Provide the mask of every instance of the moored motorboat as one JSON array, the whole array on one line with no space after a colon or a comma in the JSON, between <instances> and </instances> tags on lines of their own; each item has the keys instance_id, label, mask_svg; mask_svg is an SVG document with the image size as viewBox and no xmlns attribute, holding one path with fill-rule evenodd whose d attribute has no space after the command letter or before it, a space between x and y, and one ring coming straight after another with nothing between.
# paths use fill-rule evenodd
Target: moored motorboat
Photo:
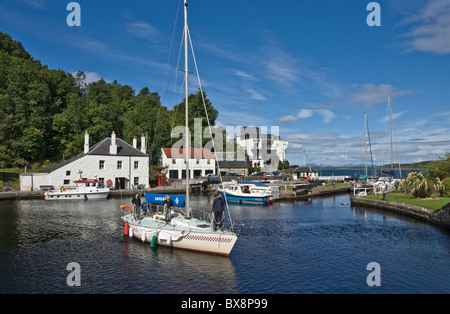
<instances>
[{"instance_id":1,"label":"moored motorboat","mask_svg":"<svg viewBox=\"0 0 450 314\"><path fill-rule=\"evenodd\" d=\"M45 192L44 196L45 200L79 200L102 199L106 199L110 193L110 189L105 187L101 185L99 180L95 179L82 179L73 181L77 185L74 187L63 187L58 190L50 190Z\"/></svg>"},{"instance_id":2,"label":"moored motorboat","mask_svg":"<svg viewBox=\"0 0 450 314\"><path fill-rule=\"evenodd\" d=\"M227 201L240 203L241 204L268 204L273 202L273 198L272 191L270 187L262 183L254 182L246 182L242 183L238 182L232 182L227 184L223 184L222 188L218 190Z\"/></svg>"}]
</instances>

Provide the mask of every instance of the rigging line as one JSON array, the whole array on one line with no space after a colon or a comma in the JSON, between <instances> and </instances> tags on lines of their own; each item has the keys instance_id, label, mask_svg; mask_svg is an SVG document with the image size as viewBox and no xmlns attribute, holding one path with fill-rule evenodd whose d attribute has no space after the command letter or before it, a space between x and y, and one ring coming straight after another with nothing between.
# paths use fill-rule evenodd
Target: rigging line
<instances>
[{"instance_id":1,"label":"rigging line","mask_svg":"<svg viewBox=\"0 0 450 314\"><path fill-rule=\"evenodd\" d=\"M180 46L177 63L177 68L179 67L182 50L183 46L184 36L184 31L181 38L181 41ZM177 111L177 105L174 105L174 108L172 112L172 117L171 126L173 130L175 119ZM176 90L178 75L178 71L175 71L175 81L173 94L174 96L177 94ZM182 90L183 92L185 82L183 81L182 86L180 91L178 95L179 95L177 104L181 103L180 102L181 96Z\"/></svg>"},{"instance_id":2,"label":"rigging line","mask_svg":"<svg viewBox=\"0 0 450 314\"><path fill-rule=\"evenodd\" d=\"M383 167L386 163L386 149L388 134L388 130L387 132L388 126L388 119L387 121L389 114L389 109L387 106L386 110L385 123L385 129L383 139L383 148L381 151L381 158L380 169L381 171Z\"/></svg>"},{"instance_id":3,"label":"rigging line","mask_svg":"<svg viewBox=\"0 0 450 314\"><path fill-rule=\"evenodd\" d=\"M208 126L212 141L213 146L215 149L215 143L214 138L212 135L212 129L210 124L209 117L206 106L206 103L204 95L204 91L201 83L198 69L194 52L191 38L189 30L189 28L187 28L187 32L190 43L191 49L192 54L195 68L195 72L197 73L197 77L201 94L205 111L205 113L207 120ZM233 230L233 224L230 212L226 195L225 191L224 194L224 198L226 206L227 211L231 226L231 230ZM215 159L216 161L220 181L223 182L223 180L220 169L219 162L217 157L217 155Z\"/></svg>"},{"instance_id":4,"label":"rigging line","mask_svg":"<svg viewBox=\"0 0 450 314\"><path fill-rule=\"evenodd\" d=\"M392 116L392 126L394 137L397 153L398 164L399 170L400 179L402 179L401 165L400 163L399 154L397 138L395 128L394 118ZM391 110L392 112L392 107Z\"/></svg>"},{"instance_id":5,"label":"rigging line","mask_svg":"<svg viewBox=\"0 0 450 314\"><path fill-rule=\"evenodd\" d=\"M173 45L176 26L178 18L180 5L181 1L178 4L177 12L175 16L175 22L174 22L172 34L171 39L166 67L163 81L163 85L162 90L163 90L163 94L160 101L161 104L158 110L157 118L156 123L154 128L152 146L151 144L149 148L148 146L146 147L150 149L150 163L152 163L153 157L153 152L156 140L156 136L158 129L162 107L162 101L165 99L166 95L166 85L167 77L169 70L169 66L171 57L171 53Z\"/></svg>"},{"instance_id":6,"label":"rigging line","mask_svg":"<svg viewBox=\"0 0 450 314\"><path fill-rule=\"evenodd\" d=\"M173 27L173 33L172 31L171 41L169 49L168 59L167 61L165 74L163 82L163 90L164 94L162 98L165 98L165 89L167 74L169 71L169 67L171 55L174 39L175 34L176 26L178 19L180 5L182 1L179 1L177 10L175 20Z\"/></svg>"},{"instance_id":7,"label":"rigging line","mask_svg":"<svg viewBox=\"0 0 450 314\"><path fill-rule=\"evenodd\" d=\"M376 176L374 168L373 159L372 148L371 146L370 133L367 119L366 121L367 125L367 130L369 143L369 147L371 159L373 178L374 177Z\"/></svg>"}]
</instances>

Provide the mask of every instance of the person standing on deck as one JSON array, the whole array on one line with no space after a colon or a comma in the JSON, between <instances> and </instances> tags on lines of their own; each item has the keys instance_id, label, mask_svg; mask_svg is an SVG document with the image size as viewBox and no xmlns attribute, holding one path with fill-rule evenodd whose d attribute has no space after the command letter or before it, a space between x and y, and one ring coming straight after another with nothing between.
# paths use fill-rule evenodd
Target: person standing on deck
<instances>
[{"instance_id":1,"label":"person standing on deck","mask_svg":"<svg viewBox=\"0 0 450 314\"><path fill-rule=\"evenodd\" d=\"M220 192L216 193L216 197L213 202L212 207L212 227L216 230L217 230L217 226L222 229L222 225L225 209L225 202Z\"/></svg>"},{"instance_id":2,"label":"person standing on deck","mask_svg":"<svg viewBox=\"0 0 450 314\"><path fill-rule=\"evenodd\" d=\"M171 200L169 195L167 195L166 194L165 199L163 203L163 206L165 218L166 221L170 221L171 217L171 211L174 205L172 200Z\"/></svg>"},{"instance_id":3,"label":"person standing on deck","mask_svg":"<svg viewBox=\"0 0 450 314\"><path fill-rule=\"evenodd\" d=\"M140 214L141 200L139 196L139 193L136 193L134 197L133 197L131 201L132 201L133 207L133 214L134 218L139 218Z\"/></svg>"}]
</instances>

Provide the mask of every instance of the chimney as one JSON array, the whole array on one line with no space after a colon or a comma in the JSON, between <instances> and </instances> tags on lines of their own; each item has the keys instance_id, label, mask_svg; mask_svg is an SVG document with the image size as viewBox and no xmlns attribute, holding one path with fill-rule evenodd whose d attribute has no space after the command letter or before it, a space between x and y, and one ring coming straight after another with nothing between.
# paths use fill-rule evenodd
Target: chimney
<instances>
[{"instance_id":1,"label":"chimney","mask_svg":"<svg viewBox=\"0 0 450 314\"><path fill-rule=\"evenodd\" d=\"M146 135L142 134L141 139L141 153L142 151L145 155L146 153L146 141L145 136Z\"/></svg>"},{"instance_id":2,"label":"chimney","mask_svg":"<svg viewBox=\"0 0 450 314\"><path fill-rule=\"evenodd\" d=\"M84 154L87 154L89 151L89 135L87 131L86 131L85 135L84 150Z\"/></svg>"},{"instance_id":3,"label":"chimney","mask_svg":"<svg viewBox=\"0 0 450 314\"><path fill-rule=\"evenodd\" d=\"M134 136L133 140L132 144L133 142L133 146L136 150L137 148L137 140L135 136Z\"/></svg>"},{"instance_id":4,"label":"chimney","mask_svg":"<svg viewBox=\"0 0 450 314\"><path fill-rule=\"evenodd\" d=\"M113 130L111 137L110 154L113 155L117 155L117 150L116 139L116 135L114 131Z\"/></svg>"}]
</instances>

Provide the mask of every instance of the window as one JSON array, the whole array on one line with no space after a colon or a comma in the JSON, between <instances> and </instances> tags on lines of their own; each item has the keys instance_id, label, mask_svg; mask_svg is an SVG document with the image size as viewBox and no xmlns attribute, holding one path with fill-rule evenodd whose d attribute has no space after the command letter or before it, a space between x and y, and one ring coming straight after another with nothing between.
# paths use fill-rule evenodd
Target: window
<instances>
[{"instance_id":1,"label":"window","mask_svg":"<svg viewBox=\"0 0 450 314\"><path fill-rule=\"evenodd\" d=\"M66 171L66 176L70 176L71 172L72 171Z\"/></svg>"},{"instance_id":2,"label":"window","mask_svg":"<svg viewBox=\"0 0 450 314\"><path fill-rule=\"evenodd\" d=\"M200 160L198 159L196 159L196 163L197 165L200 164Z\"/></svg>"},{"instance_id":3,"label":"window","mask_svg":"<svg viewBox=\"0 0 450 314\"><path fill-rule=\"evenodd\" d=\"M178 170L169 170L169 178L172 179L178 179Z\"/></svg>"},{"instance_id":4,"label":"window","mask_svg":"<svg viewBox=\"0 0 450 314\"><path fill-rule=\"evenodd\" d=\"M175 165L176 164L176 160L174 159L172 159L172 164Z\"/></svg>"},{"instance_id":5,"label":"window","mask_svg":"<svg viewBox=\"0 0 450 314\"><path fill-rule=\"evenodd\" d=\"M70 184L70 180L64 180L64 185L66 185Z\"/></svg>"},{"instance_id":6,"label":"window","mask_svg":"<svg viewBox=\"0 0 450 314\"><path fill-rule=\"evenodd\" d=\"M134 169L138 169L139 167L139 161L134 161Z\"/></svg>"},{"instance_id":7,"label":"window","mask_svg":"<svg viewBox=\"0 0 450 314\"><path fill-rule=\"evenodd\" d=\"M104 162L104 160L100 160L99 163L99 169L104 169L105 160Z\"/></svg>"},{"instance_id":8,"label":"window","mask_svg":"<svg viewBox=\"0 0 450 314\"><path fill-rule=\"evenodd\" d=\"M117 169L122 169L122 161L118 160L120 161L117 161Z\"/></svg>"},{"instance_id":9,"label":"window","mask_svg":"<svg viewBox=\"0 0 450 314\"><path fill-rule=\"evenodd\" d=\"M136 187L139 183L139 177L134 177L134 184Z\"/></svg>"}]
</instances>

